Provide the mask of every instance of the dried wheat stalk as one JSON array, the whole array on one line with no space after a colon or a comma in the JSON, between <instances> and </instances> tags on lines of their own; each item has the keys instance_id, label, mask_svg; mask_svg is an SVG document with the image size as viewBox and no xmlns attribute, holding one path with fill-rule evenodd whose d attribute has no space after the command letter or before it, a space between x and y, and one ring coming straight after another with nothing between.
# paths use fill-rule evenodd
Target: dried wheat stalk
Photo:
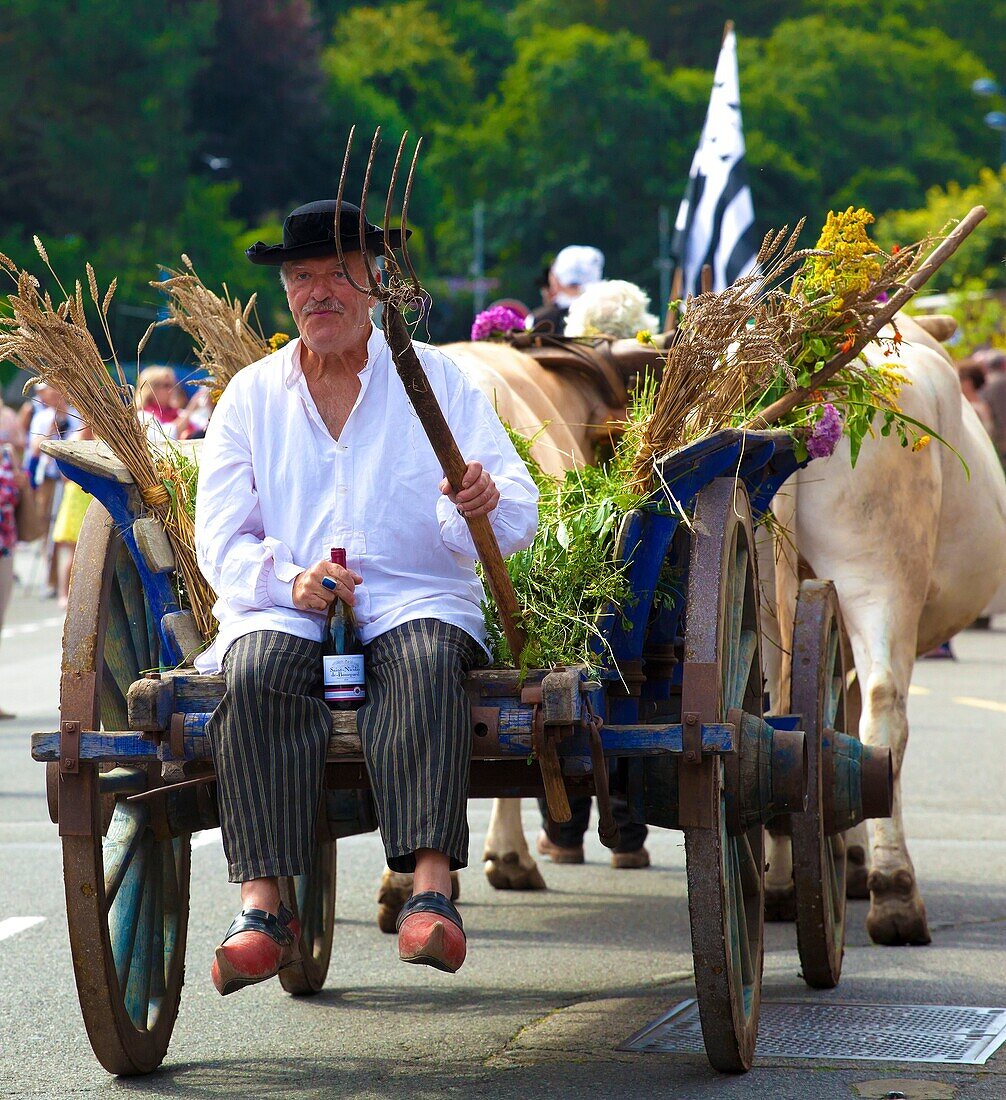
<instances>
[{"instance_id":1,"label":"dried wheat stalk","mask_svg":"<svg viewBox=\"0 0 1006 1100\"><path fill-rule=\"evenodd\" d=\"M38 280L0 253L0 266L14 278L18 290L8 298L13 316L0 318L0 358L10 361L33 376L27 386L41 381L59 388L99 439L103 440L131 473L145 504L160 517L170 537L198 627L207 639L216 629L211 610L216 597L197 566L193 522L183 508L177 507L157 471L144 425L140 422L133 404L132 393L113 351L113 365L118 380L113 379L88 328L81 283L77 281L72 295L60 287L65 299L55 304L49 293L40 294ZM114 280L101 298L91 264L86 266L89 294L97 309L104 336L112 346L107 316L116 285ZM34 238L40 256L48 265L48 258L41 242Z\"/></svg>"},{"instance_id":2,"label":"dried wheat stalk","mask_svg":"<svg viewBox=\"0 0 1006 1100\"><path fill-rule=\"evenodd\" d=\"M828 298L809 303L799 296L794 273L808 257L827 255L818 249L796 250L796 243L804 224L802 220L791 234L787 227L766 236L758 253L756 273L740 278L722 292L702 294L690 299L669 349L654 411L643 437L633 472L633 487L642 492L652 484L655 464L670 452L727 426L753 403L781 373L793 390L798 386L791 365L807 334L847 338L867 331L884 304L877 299L878 287L897 287L918 263L921 251L931 238L891 255L879 254L881 273L863 292L844 295L840 311L827 313Z\"/></svg>"},{"instance_id":3,"label":"dried wheat stalk","mask_svg":"<svg viewBox=\"0 0 1006 1100\"><path fill-rule=\"evenodd\" d=\"M244 308L238 299L232 298L224 285L222 297L210 290L201 280L188 256L183 254L182 259L185 270L162 269L171 277L149 285L170 295L169 318L150 325L137 350L139 355L154 329L163 326L177 326L192 338L199 361L211 378L213 392L219 395L239 370L269 354L273 347L252 325L251 320L257 296L252 294Z\"/></svg>"}]
</instances>

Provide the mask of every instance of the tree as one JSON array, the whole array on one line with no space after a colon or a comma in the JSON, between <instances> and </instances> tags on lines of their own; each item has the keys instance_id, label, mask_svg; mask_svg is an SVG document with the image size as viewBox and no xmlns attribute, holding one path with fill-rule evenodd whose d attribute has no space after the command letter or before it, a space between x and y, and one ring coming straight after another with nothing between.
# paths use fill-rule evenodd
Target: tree
<instances>
[{"instance_id":1,"label":"tree","mask_svg":"<svg viewBox=\"0 0 1006 1100\"><path fill-rule=\"evenodd\" d=\"M801 14L821 14L847 27L858 29L878 30L893 16L901 17L912 28L936 27L983 61L992 75L1002 82L1006 81L1006 4L1001 0L987 0L983 2L963 3L958 0L887 0L881 5L872 0L803 0Z\"/></svg>"},{"instance_id":2,"label":"tree","mask_svg":"<svg viewBox=\"0 0 1006 1100\"><path fill-rule=\"evenodd\" d=\"M807 214L816 225L829 209L864 203L878 213L890 209L919 206L928 187L955 179L976 179L981 162L973 153L986 141L981 120L973 111L971 81L984 72L981 63L937 29L912 27L899 16L879 21L875 30L856 29L854 33L821 15L781 23L766 41L741 43L741 88L756 211L765 226L791 223Z\"/></svg>"},{"instance_id":3,"label":"tree","mask_svg":"<svg viewBox=\"0 0 1006 1100\"><path fill-rule=\"evenodd\" d=\"M741 6L734 0L633 0L632 4L614 0L523 0L514 7L509 23L516 37L532 33L538 27L553 27L584 23L611 33L625 30L645 40L653 57L664 62L671 69L678 67L714 67L725 23L736 19L738 35L751 37L767 35L780 19L784 7L775 0L748 0Z\"/></svg>"},{"instance_id":4,"label":"tree","mask_svg":"<svg viewBox=\"0 0 1006 1100\"><path fill-rule=\"evenodd\" d=\"M470 211L478 198L487 202L487 246L493 271L504 290L536 301L533 280L560 247L573 242L595 244L607 253L607 274L654 286L658 205L678 202L702 116L681 122L687 107L663 68L650 58L645 42L623 31L613 36L582 24L559 29L541 29L517 43L517 57L503 78L499 90L475 121L462 125L430 155L430 168L446 186L446 221L437 229L440 253L454 257L455 271L464 271L470 257Z\"/></svg>"},{"instance_id":5,"label":"tree","mask_svg":"<svg viewBox=\"0 0 1006 1100\"><path fill-rule=\"evenodd\" d=\"M192 168L206 176L216 167L223 178L237 179L242 186L232 202L235 213L253 220L274 209L286 210L316 193L323 184L317 154L327 128L322 96L323 78L320 62L322 44L310 0L219 0L219 14L207 65L192 94L196 121L202 135Z\"/></svg>"},{"instance_id":6,"label":"tree","mask_svg":"<svg viewBox=\"0 0 1006 1100\"><path fill-rule=\"evenodd\" d=\"M428 7L424 0L404 0L381 9L360 6L353 9L336 22L332 44L326 52L328 70L352 75L352 80L395 105L403 116L425 133L432 132L433 126L461 120L471 107L474 90L474 73L468 61L458 50L452 33L443 20Z\"/></svg>"},{"instance_id":7,"label":"tree","mask_svg":"<svg viewBox=\"0 0 1006 1100\"><path fill-rule=\"evenodd\" d=\"M982 169L977 181L963 186L953 182L944 187L933 187L927 192L925 205L920 209L892 211L877 221L876 234L877 242L888 248L895 244L907 244L944 231L967 214L973 206L984 205L989 214L976 228L949 261L942 266L927 286L928 291L962 289L1006 289L1006 166L997 171Z\"/></svg>"},{"instance_id":8,"label":"tree","mask_svg":"<svg viewBox=\"0 0 1006 1100\"><path fill-rule=\"evenodd\" d=\"M0 146L4 151L0 188L0 224L46 235L110 236L135 223L172 218L184 201L186 173L195 143L190 124L188 93L199 66L201 45L209 36L215 6L210 0L148 0L139 19L135 3L123 0L11 0L4 7L4 26L0 41Z\"/></svg>"}]
</instances>

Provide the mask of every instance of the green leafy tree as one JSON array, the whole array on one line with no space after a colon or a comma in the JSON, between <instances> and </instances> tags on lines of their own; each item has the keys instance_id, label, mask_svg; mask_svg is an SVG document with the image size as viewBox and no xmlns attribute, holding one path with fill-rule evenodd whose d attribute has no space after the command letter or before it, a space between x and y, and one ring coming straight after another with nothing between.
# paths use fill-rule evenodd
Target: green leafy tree
<instances>
[{"instance_id":1,"label":"green leafy tree","mask_svg":"<svg viewBox=\"0 0 1006 1100\"><path fill-rule=\"evenodd\" d=\"M327 128L320 59L322 42L310 0L219 0L219 13L209 59L193 91L194 112L202 138L193 168L205 177L218 170L223 179L234 178L242 184L233 201L234 212L252 220L271 210L287 209L323 187L325 161L317 156Z\"/></svg>"},{"instance_id":2,"label":"green leafy tree","mask_svg":"<svg viewBox=\"0 0 1006 1100\"><path fill-rule=\"evenodd\" d=\"M657 208L663 203L676 203L683 189L696 131L693 118L680 136L682 100L663 67L650 58L645 41L624 32L611 35L582 24L558 30L540 29L517 43L517 57L478 119L462 125L430 155L430 168L446 187L445 221L437 229L440 254L454 257L455 271L464 272L471 258L471 213L475 200L485 200L487 251L502 292L537 301L534 279L558 248L573 242L595 244L607 253L607 274L653 286L657 238Z\"/></svg>"},{"instance_id":3,"label":"green leafy tree","mask_svg":"<svg viewBox=\"0 0 1006 1100\"><path fill-rule=\"evenodd\" d=\"M474 90L474 73L467 59L459 49L449 26L422 0L405 0L380 9L364 6L354 8L337 21L326 60L330 72L335 71L370 89L396 106L403 116L425 133L430 133L435 125L461 120L471 107Z\"/></svg>"},{"instance_id":4,"label":"green leafy tree","mask_svg":"<svg viewBox=\"0 0 1006 1100\"><path fill-rule=\"evenodd\" d=\"M561 27L576 23L584 23L612 33L625 30L646 40L652 55L671 67L714 67L726 21L737 20L737 34L750 37L767 35L786 11L776 0L749 0L741 6L734 0L633 0L632 4L619 0L523 0L515 6L510 19L511 30L518 36L534 33L537 27Z\"/></svg>"},{"instance_id":5,"label":"green leafy tree","mask_svg":"<svg viewBox=\"0 0 1006 1100\"><path fill-rule=\"evenodd\" d=\"M875 237L883 247L913 242L947 229L967 214L973 206L984 205L989 214L973 231L950 260L941 267L927 286L928 292L963 289L978 290L1006 288L1006 166L997 173L988 168L982 170L977 181L963 186L953 182L944 187L933 187L927 192L925 206L918 209L892 211L878 220Z\"/></svg>"},{"instance_id":6,"label":"green leafy tree","mask_svg":"<svg viewBox=\"0 0 1006 1100\"><path fill-rule=\"evenodd\" d=\"M141 337L166 304L163 296L150 283L158 278L158 266L180 269L182 252L189 256L208 287L219 288L225 283L232 294L246 301L251 292L259 293L258 310L264 329L290 331L289 314L284 315L285 299L276 277L267 278L244 257L243 250L259 236L277 240L278 226L252 232L229 212L237 183L213 183L194 178L186 181L184 201L176 217L152 227L142 221L99 239L89 240L79 235L41 236L53 269L65 288L72 289L75 279L84 279L85 263L91 263L102 288L115 278L117 289L110 312L110 325L116 353L126 364L133 359ZM0 250L35 276L55 294L60 293L30 240L15 232L0 236ZM192 359L188 339L175 329L163 329L155 333L142 357L145 365L156 361L184 362ZM94 333L102 347L102 335Z\"/></svg>"},{"instance_id":7,"label":"green leafy tree","mask_svg":"<svg viewBox=\"0 0 1006 1100\"><path fill-rule=\"evenodd\" d=\"M0 136L4 165L0 178L0 224L50 236L77 233L85 237L110 236L135 223L171 219L184 203L186 173L196 144L187 103L191 83L201 64L201 47L210 34L215 5L208 0L150 0L141 8L126 0L11 0L4 5L0 52Z\"/></svg>"},{"instance_id":8,"label":"green leafy tree","mask_svg":"<svg viewBox=\"0 0 1006 1100\"><path fill-rule=\"evenodd\" d=\"M882 5L873 0L803 0L801 14L822 14L832 21L853 30L865 29L878 30L893 16L899 16L913 28L936 27L985 63L991 74L1001 82L1006 81L1006 4L1002 0L962 3L958 0L886 0Z\"/></svg>"},{"instance_id":9,"label":"green leafy tree","mask_svg":"<svg viewBox=\"0 0 1006 1100\"><path fill-rule=\"evenodd\" d=\"M476 98L479 102L494 91L507 66L513 61L515 37L507 15L513 6L512 0L426 0L429 9L437 13L450 29L456 47L462 54L474 73Z\"/></svg>"},{"instance_id":10,"label":"green leafy tree","mask_svg":"<svg viewBox=\"0 0 1006 1100\"><path fill-rule=\"evenodd\" d=\"M864 203L877 212L920 205L927 188L954 179L976 179L982 161L974 153L986 142L981 118L973 112L971 81L983 73L982 64L939 30L912 27L900 16L880 21L876 29L851 31L845 26L822 15L781 23L766 41L742 43L740 76L748 151L757 214L766 226L792 223L805 213L817 225L828 210Z\"/></svg>"}]
</instances>

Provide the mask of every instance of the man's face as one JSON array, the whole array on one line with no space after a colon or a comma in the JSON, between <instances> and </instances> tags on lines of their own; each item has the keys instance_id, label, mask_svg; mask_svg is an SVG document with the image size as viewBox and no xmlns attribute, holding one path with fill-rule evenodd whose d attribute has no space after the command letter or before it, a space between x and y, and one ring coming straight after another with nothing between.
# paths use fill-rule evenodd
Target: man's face
<instances>
[{"instance_id":1,"label":"man's face","mask_svg":"<svg viewBox=\"0 0 1006 1100\"><path fill-rule=\"evenodd\" d=\"M356 291L346 276L347 271L358 284L367 285L367 275L363 256L358 252L344 254L346 271L336 256L306 259L288 263L286 267L287 295L288 304L301 336L309 349L321 354L348 346L369 331L371 298Z\"/></svg>"}]
</instances>

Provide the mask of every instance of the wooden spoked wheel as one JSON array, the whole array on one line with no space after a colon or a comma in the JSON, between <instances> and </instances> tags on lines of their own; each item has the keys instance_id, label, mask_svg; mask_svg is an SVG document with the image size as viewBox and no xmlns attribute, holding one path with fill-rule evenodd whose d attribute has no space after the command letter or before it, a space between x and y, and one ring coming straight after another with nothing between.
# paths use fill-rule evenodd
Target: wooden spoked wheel
<instances>
[{"instance_id":1,"label":"wooden spoked wheel","mask_svg":"<svg viewBox=\"0 0 1006 1100\"><path fill-rule=\"evenodd\" d=\"M291 994L310 995L322 989L329 966L333 941L335 912L337 859L336 840L325 840L316 846L311 874L283 878L279 881L283 902L298 916L301 928L299 945L300 959L280 972L279 977L283 988Z\"/></svg>"},{"instance_id":2,"label":"wooden spoked wheel","mask_svg":"<svg viewBox=\"0 0 1006 1100\"><path fill-rule=\"evenodd\" d=\"M806 813L790 816L793 856L798 946L804 980L813 988L834 988L839 981L844 953L847 864L844 834L826 835L822 799L823 754L829 731L847 732L846 689L841 620L834 586L828 581L807 580L801 585L796 614L793 643L792 710L802 716L812 785Z\"/></svg>"},{"instance_id":3,"label":"wooden spoked wheel","mask_svg":"<svg viewBox=\"0 0 1006 1100\"><path fill-rule=\"evenodd\" d=\"M719 757L706 757L701 764L703 797L713 808L712 826L684 828L690 921L698 1006L706 1052L713 1067L723 1072L744 1072L752 1063L757 1035L763 961L765 830L760 822L733 836L728 831L724 765ZM756 575L750 506L743 485L728 477L711 482L697 497L690 566L685 643L686 661L720 669L701 703L703 721L725 721L729 711L736 708L761 716L763 693ZM688 691L689 671L686 663L685 687Z\"/></svg>"},{"instance_id":4,"label":"wooden spoked wheel","mask_svg":"<svg viewBox=\"0 0 1006 1100\"><path fill-rule=\"evenodd\" d=\"M65 892L72 958L80 1004L89 1040L100 1063L111 1073L124 1075L148 1073L161 1064L179 1007L188 916L190 836L171 838L157 819L155 800L127 801L128 797L160 784L159 765L105 769L81 762L78 775L59 779L58 801L61 829L76 827L87 835L62 835ZM131 682L158 665L159 643L133 560L107 511L94 501L85 516L75 556L63 642L61 719L81 722L81 728L126 730L126 693Z\"/></svg>"}]
</instances>

